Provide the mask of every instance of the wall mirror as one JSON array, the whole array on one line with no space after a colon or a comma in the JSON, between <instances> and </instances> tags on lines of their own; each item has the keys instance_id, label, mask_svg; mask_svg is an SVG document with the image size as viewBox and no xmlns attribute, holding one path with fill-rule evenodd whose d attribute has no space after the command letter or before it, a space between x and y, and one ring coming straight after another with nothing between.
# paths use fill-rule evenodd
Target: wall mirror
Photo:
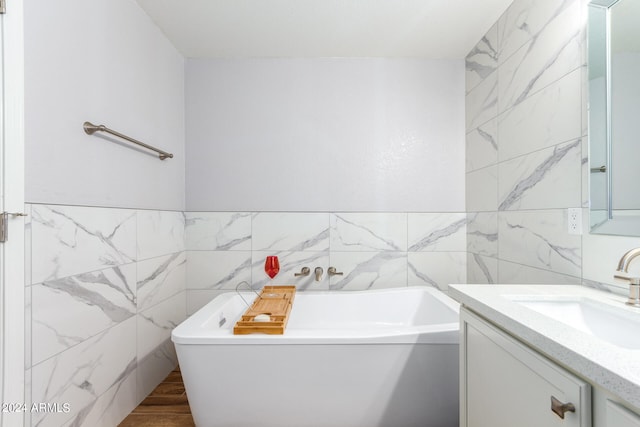
<instances>
[{"instance_id":1,"label":"wall mirror","mask_svg":"<svg viewBox=\"0 0 640 427\"><path fill-rule=\"evenodd\" d=\"M589 3L588 34L588 58L590 197L590 224L592 233L634 236L640 236L640 24L640 0L593 0Z\"/></svg>"}]
</instances>

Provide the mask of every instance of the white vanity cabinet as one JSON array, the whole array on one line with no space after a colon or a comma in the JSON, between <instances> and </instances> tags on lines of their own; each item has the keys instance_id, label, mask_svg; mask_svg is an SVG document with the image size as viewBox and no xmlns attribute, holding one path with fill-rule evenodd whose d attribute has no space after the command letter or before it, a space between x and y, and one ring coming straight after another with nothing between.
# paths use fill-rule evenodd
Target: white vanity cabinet
<instances>
[{"instance_id":1,"label":"white vanity cabinet","mask_svg":"<svg viewBox=\"0 0 640 427\"><path fill-rule=\"evenodd\" d=\"M548 426L591 427L591 386L466 309L461 308L461 402L460 427L543 427Z\"/></svg>"},{"instance_id":2,"label":"white vanity cabinet","mask_svg":"<svg viewBox=\"0 0 640 427\"><path fill-rule=\"evenodd\" d=\"M606 427L640 427L640 416L617 404L617 403L607 400L605 404L606 409L605 410Z\"/></svg>"}]
</instances>

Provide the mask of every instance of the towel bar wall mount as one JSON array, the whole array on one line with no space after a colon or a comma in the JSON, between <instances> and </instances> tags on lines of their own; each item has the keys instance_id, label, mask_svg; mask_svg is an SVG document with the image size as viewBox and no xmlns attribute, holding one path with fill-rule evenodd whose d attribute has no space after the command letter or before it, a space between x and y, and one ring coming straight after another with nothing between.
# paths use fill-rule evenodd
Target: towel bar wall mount
<instances>
[{"instance_id":1,"label":"towel bar wall mount","mask_svg":"<svg viewBox=\"0 0 640 427\"><path fill-rule=\"evenodd\" d=\"M165 160L167 158L173 158L173 154L159 149L127 136L111 129L103 125L95 125L87 121L83 125L84 130L88 135L92 135L96 132L104 132L115 136L143 147L156 152L161 160Z\"/></svg>"}]
</instances>

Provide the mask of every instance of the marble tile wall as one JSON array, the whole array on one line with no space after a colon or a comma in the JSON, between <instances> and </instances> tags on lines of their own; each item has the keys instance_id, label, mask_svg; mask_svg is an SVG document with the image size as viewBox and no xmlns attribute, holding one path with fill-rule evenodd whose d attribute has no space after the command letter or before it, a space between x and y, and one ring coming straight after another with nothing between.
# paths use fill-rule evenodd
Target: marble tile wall
<instances>
[{"instance_id":1,"label":"marble tile wall","mask_svg":"<svg viewBox=\"0 0 640 427\"><path fill-rule=\"evenodd\" d=\"M270 282L263 270L264 259L268 255L279 255L281 270L272 284L294 284L301 290L355 290L418 285L426 285L446 289L449 283L466 283L466 247L467 217L465 213L352 213L230 212L186 212L187 283L187 298L188 312L192 313L218 294L232 290L243 280L258 288ZM312 274L306 277L294 276L305 266L311 268ZM344 275L329 277L326 273L331 265ZM313 270L320 266L324 271L320 281L315 281Z\"/></svg>"},{"instance_id":2,"label":"marble tile wall","mask_svg":"<svg viewBox=\"0 0 640 427\"><path fill-rule=\"evenodd\" d=\"M582 236L569 234L567 230L567 208L585 208L588 202L583 186L586 170L586 120L584 112L585 74L585 2L581 0L515 0L466 58L466 201L468 214L467 243L469 251L467 273L469 283L582 283Z\"/></svg>"},{"instance_id":3,"label":"marble tile wall","mask_svg":"<svg viewBox=\"0 0 640 427\"><path fill-rule=\"evenodd\" d=\"M26 232L26 355L27 403L49 403L68 404L67 410L26 413L26 426L72 426L116 425L173 369L177 362L170 336L171 329L186 318L186 254L184 246L184 212L179 212L32 204L27 206L28 219Z\"/></svg>"},{"instance_id":4,"label":"marble tile wall","mask_svg":"<svg viewBox=\"0 0 640 427\"><path fill-rule=\"evenodd\" d=\"M296 284L300 290L354 290L417 285L433 286L446 290L448 284L466 282L466 244L468 221L466 213L388 213L184 212L31 204L26 206L28 217L26 228L26 372L28 404L42 402L68 404L69 410L26 414L26 426L82 426L115 424L130 412L176 364L175 350L170 340L171 329L219 293L231 291L243 280L258 288L270 282L262 268L266 255L279 255L282 270L272 284ZM293 275L304 267L324 269L321 280ZM333 265L344 274L330 278L325 271Z\"/></svg>"}]
</instances>

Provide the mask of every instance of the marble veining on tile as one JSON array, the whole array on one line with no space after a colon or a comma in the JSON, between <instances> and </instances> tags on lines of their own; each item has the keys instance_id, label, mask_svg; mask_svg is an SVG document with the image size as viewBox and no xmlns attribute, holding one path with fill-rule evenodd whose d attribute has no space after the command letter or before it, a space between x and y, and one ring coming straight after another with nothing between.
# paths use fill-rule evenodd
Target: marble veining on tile
<instances>
[{"instance_id":1,"label":"marble veining on tile","mask_svg":"<svg viewBox=\"0 0 640 427\"><path fill-rule=\"evenodd\" d=\"M581 236L568 234L566 223L564 219L565 209L554 210L499 212L499 232L500 238L499 255L502 260L508 261L574 276L579 276L581 269Z\"/></svg>"},{"instance_id":2,"label":"marble veining on tile","mask_svg":"<svg viewBox=\"0 0 640 427\"><path fill-rule=\"evenodd\" d=\"M575 0L565 2L557 8L550 20L525 44L498 68L499 93L498 98L500 112L520 103L532 94L570 72L580 67L581 53L580 43L582 31L580 27L580 1Z\"/></svg>"},{"instance_id":3,"label":"marble veining on tile","mask_svg":"<svg viewBox=\"0 0 640 427\"><path fill-rule=\"evenodd\" d=\"M505 261L499 261L499 283L512 284L538 284L542 283L565 284L577 285L580 284L580 278L547 270Z\"/></svg>"},{"instance_id":4,"label":"marble veining on tile","mask_svg":"<svg viewBox=\"0 0 640 427\"><path fill-rule=\"evenodd\" d=\"M134 210L93 208L66 206L32 205L32 282L37 283L112 266L119 266L136 260L136 214Z\"/></svg>"},{"instance_id":5,"label":"marble veining on tile","mask_svg":"<svg viewBox=\"0 0 640 427\"><path fill-rule=\"evenodd\" d=\"M434 287L439 288L437 281L431 277L430 278L429 272L417 270L419 269L413 265L415 264L409 260L408 263L409 274L414 276L423 286L426 285Z\"/></svg>"},{"instance_id":6,"label":"marble veining on tile","mask_svg":"<svg viewBox=\"0 0 640 427\"><path fill-rule=\"evenodd\" d=\"M467 248L469 252L482 255L496 257L498 256L498 216L496 212L477 212L468 214L467 237Z\"/></svg>"},{"instance_id":7,"label":"marble veining on tile","mask_svg":"<svg viewBox=\"0 0 640 427\"><path fill-rule=\"evenodd\" d=\"M555 200L549 197L549 192L554 192L559 203L573 205L569 196L575 194L579 199L579 194L575 193L580 189L580 173L581 139L569 143L559 145L550 150L545 150L500 164L499 172L500 180L500 190L505 191L508 187L508 192L500 197L502 201L497 209L501 211L516 208L545 207L549 208L564 207L557 205L548 205ZM540 197L545 199L528 204L524 203L526 197L532 197L530 193L536 190L541 193ZM541 183L549 181L544 189L540 189ZM574 165L575 173L571 174L571 165ZM516 173L522 175L515 178Z\"/></svg>"},{"instance_id":8,"label":"marble veining on tile","mask_svg":"<svg viewBox=\"0 0 640 427\"><path fill-rule=\"evenodd\" d=\"M40 427L57 426L80 415L81 411L112 387L135 373L136 361L136 339L135 316L69 349L34 366L32 370L33 392L33 402L68 403L71 411L52 413L39 412L31 414L33 425Z\"/></svg>"},{"instance_id":9,"label":"marble veining on tile","mask_svg":"<svg viewBox=\"0 0 640 427\"><path fill-rule=\"evenodd\" d=\"M466 135L466 172L477 170L497 163L498 155L498 128L497 119L493 119L476 128Z\"/></svg>"},{"instance_id":10,"label":"marble veining on tile","mask_svg":"<svg viewBox=\"0 0 640 427\"><path fill-rule=\"evenodd\" d=\"M71 410L57 413L32 413L25 417L26 425L44 427L115 425L130 411L137 400L137 390L151 381L169 365L175 366L176 358L166 346L172 328L186 317L186 258L184 238L185 219L183 212L29 204L24 207L29 215L25 237L26 263L25 278L26 352L25 363L28 368L25 402L68 403ZM161 353L167 361L163 363L146 363L140 372L140 361L156 360Z\"/></svg>"},{"instance_id":11,"label":"marble veining on tile","mask_svg":"<svg viewBox=\"0 0 640 427\"><path fill-rule=\"evenodd\" d=\"M137 212L137 250L138 260L147 259L178 252L185 250L185 214L182 212L160 211L150 211L142 210Z\"/></svg>"},{"instance_id":12,"label":"marble veining on tile","mask_svg":"<svg viewBox=\"0 0 640 427\"><path fill-rule=\"evenodd\" d=\"M32 337L33 364L36 364L57 353L78 344L110 327L120 323L135 315L136 309L135 267L132 263L124 266L48 281L32 286Z\"/></svg>"},{"instance_id":13,"label":"marble veining on tile","mask_svg":"<svg viewBox=\"0 0 640 427\"><path fill-rule=\"evenodd\" d=\"M172 371L178 363L177 354L173 343L170 338L166 338L143 356L139 356L138 360L137 375L136 402L140 401L166 376L168 372Z\"/></svg>"},{"instance_id":14,"label":"marble veining on tile","mask_svg":"<svg viewBox=\"0 0 640 427\"><path fill-rule=\"evenodd\" d=\"M137 348L137 355L139 359L155 351L157 347L170 338L171 331L186 318L186 299L184 293L181 292L137 314L137 329L138 333Z\"/></svg>"},{"instance_id":15,"label":"marble veining on tile","mask_svg":"<svg viewBox=\"0 0 640 427\"><path fill-rule=\"evenodd\" d=\"M579 105L581 100L580 83L581 74L580 70L575 70L528 98L518 105L501 114L498 119L498 138L500 142L499 161L504 161L528 153L581 137L581 117Z\"/></svg>"},{"instance_id":16,"label":"marble veining on tile","mask_svg":"<svg viewBox=\"0 0 640 427\"><path fill-rule=\"evenodd\" d=\"M74 417L60 427L85 427L108 426L115 426L131 412L134 408L135 402L137 402L135 390L136 390L136 375L127 371L126 376L115 384L106 392L82 410Z\"/></svg>"},{"instance_id":17,"label":"marble veining on tile","mask_svg":"<svg viewBox=\"0 0 640 427\"><path fill-rule=\"evenodd\" d=\"M426 251L461 251L466 250L466 232L467 218L465 213L413 213L409 214L408 225L410 237L408 250L411 252Z\"/></svg>"},{"instance_id":18,"label":"marble veining on tile","mask_svg":"<svg viewBox=\"0 0 640 427\"><path fill-rule=\"evenodd\" d=\"M588 135L584 135L582 139L582 154L581 161L582 177L581 182L585 183L589 182L590 177L589 148L589 139ZM590 206L590 185L582 185L582 201L581 206L588 209Z\"/></svg>"},{"instance_id":19,"label":"marble veining on tile","mask_svg":"<svg viewBox=\"0 0 640 427\"><path fill-rule=\"evenodd\" d=\"M295 251L318 250L315 248L319 248L325 245L329 238L329 231L327 228L318 234L313 236L308 239L301 242L294 246L290 247L289 251Z\"/></svg>"},{"instance_id":20,"label":"marble veining on tile","mask_svg":"<svg viewBox=\"0 0 640 427\"><path fill-rule=\"evenodd\" d=\"M572 4L575 0L515 0L507 9L498 21L499 54L498 52L499 62L501 63L508 59L512 54L542 31L561 13Z\"/></svg>"},{"instance_id":21,"label":"marble veining on tile","mask_svg":"<svg viewBox=\"0 0 640 427\"><path fill-rule=\"evenodd\" d=\"M406 214L390 213L341 213L331 215L331 250L344 251L405 251L407 246Z\"/></svg>"},{"instance_id":22,"label":"marble veining on tile","mask_svg":"<svg viewBox=\"0 0 640 427\"><path fill-rule=\"evenodd\" d=\"M280 213L262 212L255 215L252 222L252 250L257 251L318 251L329 250L329 214L323 213Z\"/></svg>"},{"instance_id":23,"label":"marble veining on tile","mask_svg":"<svg viewBox=\"0 0 640 427\"><path fill-rule=\"evenodd\" d=\"M225 212L188 212L186 215L186 246L187 250L216 250L220 251L237 250L251 250L251 222L254 214L242 212L231 213Z\"/></svg>"},{"instance_id":24,"label":"marble veining on tile","mask_svg":"<svg viewBox=\"0 0 640 427\"><path fill-rule=\"evenodd\" d=\"M584 285L601 291L608 292L613 292L613 291L610 285L593 280L585 279L583 278L581 282Z\"/></svg>"},{"instance_id":25,"label":"marble veining on tile","mask_svg":"<svg viewBox=\"0 0 640 427\"><path fill-rule=\"evenodd\" d=\"M470 51L465 60L466 76L466 92L468 92L480 82L497 69L498 51L497 24L495 24L482 38L474 48Z\"/></svg>"},{"instance_id":26,"label":"marble veining on tile","mask_svg":"<svg viewBox=\"0 0 640 427\"><path fill-rule=\"evenodd\" d=\"M466 114L466 208L470 215L467 230L467 280L471 283L493 283L534 280L544 283L573 283L583 272L582 238L567 233L566 208L589 205L585 182L590 178L586 158L587 149L586 102L588 75L586 64L586 2L579 0L514 0L487 35L497 27L497 54L496 71L490 72L484 80L473 71L467 73ZM496 81L495 106L487 102L491 79Z\"/></svg>"},{"instance_id":27,"label":"marble veining on tile","mask_svg":"<svg viewBox=\"0 0 640 427\"><path fill-rule=\"evenodd\" d=\"M234 289L237 284L243 281L251 282L251 251L187 251L187 281L189 289Z\"/></svg>"},{"instance_id":28,"label":"marble veining on tile","mask_svg":"<svg viewBox=\"0 0 640 427\"><path fill-rule=\"evenodd\" d=\"M490 75L467 94L465 105L466 133L470 132L477 127L496 117L498 113L498 72L495 72Z\"/></svg>"},{"instance_id":29,"label":"marble veining on tile","mask_svg":"<svg viewBox=\"0 0 640 427\"><path fill-rule=\"evenodd\" d=\"M477 253L473 253L469 256L473 261L470 265L468 276L468 282L473 283L492 284L496 282L497 274L497 262L492 258L484 257ZM495 267L492 272L492 270L486 262L490 259L494 261Z\"/></svg>"},{"instance_id":30,"label":"marble veining on tile","mask_svg":"<svg viewBox=\"0 0 640 427\"><path fill-rule=\"evenodd\" d=\"M137 269L137 289L138 311L143 310L177 293L186 289L185 276L186 278L186 256L184 251L173 254L138 262Z\"/></svg>"},{"instance_id":31,"label":"marble veining on tile","mask_svg":"<svg viewBox=\"0 0 640 427\"><path fill-rule=\"evenodd\" d=\"M331 257L331 263L337 267L339 271L343 271L344 276L335 276L330 279L330 290L363 290L379 288L401 287L407 285L407 252L382 251L384 252L332 252Z\"/></svg>"},{"instance_id":32,"label":"marble veining on tile","mask_svg":"<svg viewBox=\"0 0 640 427\"><path fill-rule=\"evenodd\" d=\"M408 261L407 265L408 271L408 286L432 286L446 291L450 283L466 283L466 270L467 256L466 252L410 252L408 255Z\"/></svg>"},{"instance_id":33,"label":"marble veining on tile","mask_svg":"<svg viewBox=\"0 0 640 427\"><path fill-rule=\"evenodd\" d=\"M532 38L550 18L547 10L540 7L540 5L549 6L551 2L547 0L539 3L538 7L534 8L533 0L515 0L507 9L503 15L499 18L498 23L499 53L498 53L499 65L507 59L519 48ZM536 19L540 14L541 9L546 12L540 18ZM532 13L535 17L529 17Z\"/></svg>"}]
</instances>

